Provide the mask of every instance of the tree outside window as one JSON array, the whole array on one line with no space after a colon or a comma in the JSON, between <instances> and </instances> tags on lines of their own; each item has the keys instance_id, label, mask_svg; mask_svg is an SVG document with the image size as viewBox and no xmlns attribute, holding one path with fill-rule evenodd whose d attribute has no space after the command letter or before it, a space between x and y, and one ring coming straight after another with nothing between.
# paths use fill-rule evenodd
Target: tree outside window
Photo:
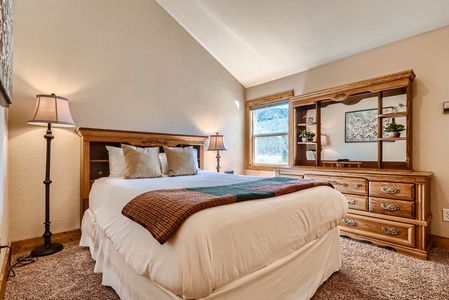
<instances>
[{"instance_id":1,"label":"tree outside window","mask_svg":"<svg viewBox=\"0 0 449 300\"><path fill-rule=\"evenodd\" d=\"M253 162L256 164L284 165L288 164L288 103L284 102L268 107L252 109L253 129L253 146L254 144Z\"/></svg>"}]
</instances>

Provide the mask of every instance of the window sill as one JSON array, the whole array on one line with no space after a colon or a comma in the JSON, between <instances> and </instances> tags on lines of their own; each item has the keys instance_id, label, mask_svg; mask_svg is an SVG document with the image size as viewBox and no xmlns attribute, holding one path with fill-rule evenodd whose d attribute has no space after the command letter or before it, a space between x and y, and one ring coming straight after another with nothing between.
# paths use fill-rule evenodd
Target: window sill
<instances>
[{"instance_id":1,"label":"window sill","mask_svg":"<svg viewBox=\"0 0 449 300\"><path fill-rule=\"evenodd\" d=\"M274 171L274 168L281 166L288 166L287 164L283 165L248 165L247 164L246 169L251 170L255 170L270 171Z\"/></svg>"}]
</instances>

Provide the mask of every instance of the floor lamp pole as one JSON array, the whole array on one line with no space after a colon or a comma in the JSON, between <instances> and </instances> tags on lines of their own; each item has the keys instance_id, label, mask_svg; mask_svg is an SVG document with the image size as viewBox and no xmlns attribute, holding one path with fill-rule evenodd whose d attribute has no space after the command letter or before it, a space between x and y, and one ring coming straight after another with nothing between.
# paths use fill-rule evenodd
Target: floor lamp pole
<instances>
[{"instance_id":1,"label":"floor lamp pole","mask_svg":"<svg viewBox=\"0 0 449 300\"><path fill-rule=\"evenodd\" d=\"M31 251L31 256L44 256L56 253L63 249L63 245L58 243L51 243L51 238L52 234L50 230L50 185L52 182L50 179L50 171L51 149L51 142L54 137L52 133L51 127L51 123L48 123L46 133L44 137L47 142L46 157L46 173L44 182L45 186L45 231L42 237L44 238L44 244L38 247Z\"/></svg>"}]
</instances>

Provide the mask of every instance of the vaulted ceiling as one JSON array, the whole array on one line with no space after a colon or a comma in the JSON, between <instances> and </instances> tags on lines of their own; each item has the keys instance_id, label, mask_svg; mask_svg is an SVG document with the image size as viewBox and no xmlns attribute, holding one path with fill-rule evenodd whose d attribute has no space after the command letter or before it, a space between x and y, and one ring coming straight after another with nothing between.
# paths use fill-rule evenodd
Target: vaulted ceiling
<instances>
[{"instance_id":1,"label":"vaulted ceiling","mask_svg":"<svg viewBox=\"0 0 449 300\"><path fill-rule=\"evenodd\" d=\"M309 69L365 51L443 27L449 26L449 0L282 0L156 0L163 8L239 81L247 88Z\"/></svg>"}]
</instances>

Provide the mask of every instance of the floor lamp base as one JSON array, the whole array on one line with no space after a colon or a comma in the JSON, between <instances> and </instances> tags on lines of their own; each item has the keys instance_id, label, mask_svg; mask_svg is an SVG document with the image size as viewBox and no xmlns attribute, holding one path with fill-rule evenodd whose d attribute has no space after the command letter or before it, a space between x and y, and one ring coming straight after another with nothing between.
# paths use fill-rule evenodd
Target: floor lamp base
<instances>
[{"instance_id":1,"label":"floor lamp base","mask_svg":"<svg viewBox=\"0 0 449 300\"><path fill-rule=\"evenodd\" d=\"M50 255L58 252L62 250L63 249L63 245L58 243L52 243L49 245L42 245L38 247L31 251L31 256L36 257Z\"/></svg>"}]
</instances>

